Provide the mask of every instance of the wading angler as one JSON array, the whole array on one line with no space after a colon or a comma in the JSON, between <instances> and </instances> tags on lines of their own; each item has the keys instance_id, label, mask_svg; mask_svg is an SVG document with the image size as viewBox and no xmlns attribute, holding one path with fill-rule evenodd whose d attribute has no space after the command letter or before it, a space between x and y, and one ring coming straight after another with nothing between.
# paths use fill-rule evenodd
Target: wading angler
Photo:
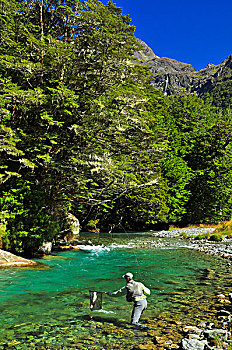
<instances>
[{"instance_id":1,"label":"wading angler","mask_svg":"<svg viewBox=\"0 0 232 350\"><path fill-rule=\"evenodd\" d=\"M127 302L133 302L134 304L131 317L131 324L137 326L141 328L145 328L139 321L142 314L147 307L147 302L146 295L150 295L150 290L146 287L140 282L134 281L132 273L129 272L122 276L126 281L126 285L120 289L111 293L112 292L107 292L108 295L114 297L123 296L121 295L126 295L126 298Z\"/></svg>"}]
</instances>

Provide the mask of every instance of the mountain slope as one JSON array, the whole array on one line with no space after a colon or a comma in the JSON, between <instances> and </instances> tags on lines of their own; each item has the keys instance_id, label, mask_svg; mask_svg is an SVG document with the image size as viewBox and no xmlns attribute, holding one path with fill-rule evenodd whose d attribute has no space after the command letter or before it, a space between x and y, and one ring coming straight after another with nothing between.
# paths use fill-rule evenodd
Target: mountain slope
<instances>
[{"instance_id":1,"label":"mountain slope","mask_svg":"<svg viewBox=\"0 0 232 350\"><path fill-rule=\"evenodd\" d=\"M232 54L225 61L218 65L210 63L202 70L196 71L194 67L189 64L183 63L176 60L164 57L159 57L155 55L151 48L149 48L147 44L140 40L139 40L144 50L136 55L140 59L147 65L148 65L154 77L153 84L156 88L168 95L177 94L185 94L194 93L202 97L203 97L210 92L217 103L222 104L222 101L217 101L223 97L226 91L227 94L227 104L229 103L232 95Z\"/></svg>"}]
</instances>

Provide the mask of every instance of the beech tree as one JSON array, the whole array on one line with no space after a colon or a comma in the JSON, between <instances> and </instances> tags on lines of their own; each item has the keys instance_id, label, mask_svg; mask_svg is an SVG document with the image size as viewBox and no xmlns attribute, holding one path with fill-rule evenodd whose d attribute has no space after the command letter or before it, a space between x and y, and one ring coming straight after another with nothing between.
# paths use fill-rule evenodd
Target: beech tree
<instances>
[{"instance_id":1,"label":"beech tree","mask_svg":"<svg viewBox=\"0 0 232 350\"><path fill-rule=\"evenodd\" d=\"M170 215L171 220L185 224L192 223L217 222L223 220L229 220L231 216L231 182L232 178L231 165L231 111L225 111L223 112L200 99L195 96L190 96L186 98L178 98L170 105L169 124L170 153L165 157L164 166L164 175L168 181L170 197L169 207L171 208Z\"/></svg>"},{"instance_id":2,"label":"beech tree","mask_svg":"<svg viewBox=\"0 0 232 350\"><path fill-rule=\"evenodd\" d=\"M128 16L122 15L122 10L114 5L111 0L105 7L100 1L65 3L32 1L12 4L13 29L8 31L11 40L15 42L5 48L3 54L8 57L8 61L2 61L2 73L5 79L1 102L9 115L4 125L11 126L20 142L20 147L30 167L22 167L18 158L20 165L17 170L22 180L10 181L2 193L9 198L13 196L11 201L2 201L2 207L14 213L8 221L8 236L6 241L13 249L34 250L45 238L50 240L58 235L63 214L71 209L87 226L89 221L97 219L104 220L104 215L108 215L106 227L117 225L118 216L107 222L110 217L107 213L118 212L124 223L130 222L129 227L133 224L136 207L141 206L136 216L140 217L141 207L146 203L153 217L161 212L159 196L163 196L162 184L158 162L158 157L163 147L161 133L156 125L159 120L146 110L149 100L144 87L149 84L150 77L148 69L139 65L133 55L139 46ZM130 202L130 214L123 210L125 201ZM132 206L136 199L139 205ZM9 51L14 53L14 57L9 55Z\"/></svg>"}]
</instances>

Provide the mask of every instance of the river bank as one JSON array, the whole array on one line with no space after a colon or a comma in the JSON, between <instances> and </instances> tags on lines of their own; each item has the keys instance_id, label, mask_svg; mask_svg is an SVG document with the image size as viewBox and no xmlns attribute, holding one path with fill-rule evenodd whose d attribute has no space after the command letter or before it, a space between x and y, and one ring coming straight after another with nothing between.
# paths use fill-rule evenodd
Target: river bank
<instances>
[{"instance_id":1,"label":"river bank","mask_svg":"<svg viewBox=\"0 0 232 350\"><path fill-rule=\"evenodd\" d=\"M232 238L228 238L224 237L222 241L218 242L212 241L205 239L200 240L196 238L199 236L208 233L212 234L217 228L208 227L210 228L189 228L177 229L166 231L153 232L153 236L161 239L164 238L177 238L183 241L189 247L196 250L213 256L219 256L228 260L232 260Z\"/></svg>"},{"instance_id":2,"label":"river bank","mask_svg":"<svg viewBox=\"0 0 232 350\"><path fill-rule=\"evenodd\" d=\"M167 341L163 344L165 349L195 350L218 349L232 349L232 336L231 331L232 309L232 293L228 292L224 294L222 293L215 296L213 304L212 300L208 301L212 304L212 311L214 312L209 314L209 321L201 320L196 320L195 324L188 323L182 324L179 333L183 335L182 339L178 342L168 344ZM232 239L225 237L219 242L215 242L205 239L199 241L198 237L208 233L211 234L217 229L213 228L185 228L183 229L177 229L166 231L161 231L153 233L154 236L162 240L162 239L175 238L179 240L183 240L184 244L190 248L206 254L223 258L227 261L228 273L230 273L230 269L232 258ZM206 272L206 274L209 278L213 278L212 272L209 268ZM148 347L144 346L145 350Z\"/></svg>"},{"instance_id":3,"label":"river bank","mask_svg":"<svg viewBox=\"0 0 232 350\"><path fill-rule=\"evenodd\" d=\"M197 239L198 236L203 235L209 233L211 234L217 229L212 227L205 228L185 228L159 231L150 233L151 236L159 239L155 242L147 242L148 245L154 247L166 247L170 245L169 239L177 239L177 241L182 241L185 247L191 248L204 253L214 256L219 256L227 259L232 261L232 238L228 238L224 237L222 241L218 242L211 241L206 239ZM22 257L0 249L0 268L3 267L19 266L19 267L36 265L38 263L32 260L26 259ZM74 240L79 243L71 243L63 245L59 245L54 247L51 246L49 253L38 254L38 257L43 258L43 256L52 254L61 251L68 251L74 249L82 249L85 245L90 246L95 244L88 240L88 241L80 239L81 240ZM146 245L144 242L144 246Z\"/></svg>"}]
</instances>

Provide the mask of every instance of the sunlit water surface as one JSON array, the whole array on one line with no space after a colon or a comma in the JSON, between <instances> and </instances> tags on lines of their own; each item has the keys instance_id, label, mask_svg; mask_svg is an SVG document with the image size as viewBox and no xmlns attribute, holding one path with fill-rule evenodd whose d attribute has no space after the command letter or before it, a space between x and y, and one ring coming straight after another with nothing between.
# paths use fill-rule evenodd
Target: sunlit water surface
<instances>
[{"instance_id":1,"label":"sunlit water surface","mask_svg":"<svg viewBox=\"0 0 232 350\"><path fill-rule=\"evenodd\" d=\"M152 246L156 239L147 234L119 235L99 237L93 236L83 236L86 240L91 239L94 244L104 243L107 248L91 252L76 250L56 253L39 261L45 263L45 268L14 268L0 270L0 322L1 326L0 339L0 349L67 349L71 348L82 349L107 349L124 348L120 343L126 336L122 331L133 332L129 325L132 305L125 302L125 297L113 298L103 294L103 312L91 312L89 306L89 290L106 291L112 291L123 286L124 282L121 276L128 271L134 272L135 279L142 281L151 291L151 295L148 299L148 308L142 317L142 321L149 323L163 313L180 320L187 317L193 320L197 313L203 317L204 313L200 306L201 301L220 293L231 286L231 277L228 273L228 269L222 259L211 257L188 248L182 247L173 240L169 246L157 248ZM139 343L139 339L134 339L134 343ZM210 279L207 274L210 268ZM112 330L105 331L110 326ZM125 348L130 348L128 343Z\"/></svg>"}]
</instances>

